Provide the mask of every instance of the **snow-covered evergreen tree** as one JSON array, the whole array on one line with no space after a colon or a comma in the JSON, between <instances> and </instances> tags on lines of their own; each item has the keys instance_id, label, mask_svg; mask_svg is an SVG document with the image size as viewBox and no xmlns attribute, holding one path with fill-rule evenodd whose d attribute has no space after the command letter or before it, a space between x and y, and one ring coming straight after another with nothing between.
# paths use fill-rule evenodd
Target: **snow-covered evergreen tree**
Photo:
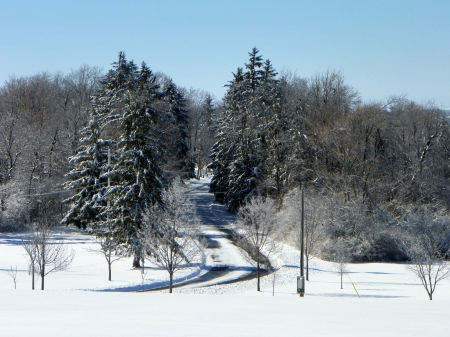
<instances>
[{"instance_id":1,"label":"snow-covered evergreen tree","mask_svg":"<svg viewBox=\"0 0 450 337\"><path fill-rule=\"evenodd\" d=\"M116 119L120 124L119 128L121 132L116 146L117 150L118 160L112 167L109 173L112 183L106 194L106 198L110 201L110 208L105 211L116 228L115 238L121 245L119 249L122 254L135 255L134 266L138 266L142 255L137 233L141 227L143 212L161 199L162 188L165 184L165 179L160 166L162 152L160 143L161 133L159 127L160 112L155 108L155 104L161 96L155 83L155 77L147 66L143 63L138 73L132 72L128 83L120 96L121 115ZM129 64L131 69L133 64Z\"/></svg>"},{"instance_id":2,"label":"snow-covered evergreen tree","mask_svg":"<svg viewBox=\"0 0 450 337\"><path fill-rule=\"evenodd\" d=\"M135 256L134 266L138 266L142 255L137 234L141 226L143 213L154 204L160 202L162 190L167 183L161 168L163 143L161 126L162 122L160 107L164 96L159 90L155 77L144 62L139 70L134 63L126 60L125 54L121 52L117 62L113 63L113 67L101 82L100 89L92 99L93 117L89 127L84 131L86 135L79 150L72 160L75 168L68 174L66 188L73 190L76 194L67 200L73 206L62 222L85 228L90 224L91 231L99 238L108 240L108 247L114 247L117 253ZM108 150L112 161L108 165Z\"/></svg>"},{"instance_id":3,"label":"snow-covered evergreen tree","mask_svg":"<svg viewBox=\"0 0 450 337\"><path fill-rule=\"evenodd\" d=\"M224 202L230 211L235 211L249 198L254 194L258 183L264 176L266 155L262 150L267 140L265 135L267 126L263 112L267 103L266 98L266 87L273 79L276 74L269 62L264 63L258 49L254 48L249 54L249 61L245 66L245 72L242 68L238 69L228 87L225 99L223 112L218 121L219 127L218 141L213 148L213 162L211 166L214 170L214 175L211 185L211 191L215 193L217 199Z\"/></svg>"},{"instance_id":4,"label":"snow-covered evergreen tree","mask_svg":"<svg viewBox=\"0 0 450 337\"><path fill-rule=\"evenodd\" d=\"M194 177L194 162L190 156L188 144L188 116L183 92L170 80L164 84L164 90L160 90L156 77L144 62L139 68L121 52L117 61L101 82L99 91L92 97L93 119L82 142L82 146L72 160L75 169L68 175L67 188L74 191L75 195L67 200L73 205L63 222L67 224L72 223L83 228L89 227L97 238L107 242L108 253L113 248L116 254L134 256L133 266L138 267L143 255L139 233L142 227L143 214L153 206L162 202L161 197L163 189L168 183L169 174L185 172L182 176ZM113 162L108 165L108 150L112 155Z\"/></svg>"},{"instance_id":5,"label":"snow-covered evergreen tree","mask_svg":"<svg viewBox=\"0 0 450 337\"><path fill-rule=\"evenodd\" d=\"M283 194L283 188L282 179L286 174L285 162L289 151L288 147L289 139L289 130L290 116L284 106L283 92L276 77L277 73L273 68L270 61L266 60L262 67L262 79L260 84L256 90L257 102L257 118L256 120L258 132L257 137L257 154L260 172L262 172L264 176L258 187L262 195L269 195L280 201Z\"/></svg>"},{"instance_id":6,"label":"snow-covered evergreen tree","mask_svg":"<svg viewBox=\"0 0 450 337\"><path fill-rule=\"evenodd\" d=\"M213 170L213 176L210 187L210 192L213 192L217 200L221 202L225 202L225 198L228 190L229 183L230 165L235 157L236 147L239 140L238 129L239 108L243 99L241 87L243 87L244 77L242 68L238 68L235 74L233 72L233 79L230 83L225 97L225 105L217 116L218 133L217 138L217 142L213 145L211 157L213 161L208 167Z\"/></svg>"},{"instance_id":7,"label":"snow-covered evergreen tree","mask_svg":"<svg viewBox=\"0 0 450 337\"><path fill-rule=\"evenodd\" d=\"M88 127L83 130L79 148L76 155L69 160L73 165L73 169L66 176L67 180L65 184L65 188L74 192L75 194L64 201L70 205L70 210L63 219L62 223L67 225L71 224L84 229L100 220L101 208L106 205L103 196L107 182L103 176L108 160L108 148L112 146L112 141L104 140L100 138L101 131L97 114L94 113Z\"/></svg>"},{"instance_id":8,"label":"snow-covered evergreen tree","mask_svg":"<svg viewBox=\"0 0 450 337\"><path fill-rule=\"evenodd\" d=\"M168 106L166 118L166 122L165 138L167 141L166 147L167 145L165 161L167 165L167 169L187 177L192 178L195 176L195 163L190 153L188 143L188 126L189 118L184 95L171 79L164 89L164 99Z\"/></svg>"},{"instance_id":9,"label":"snow-covered evergreen tree","mask_svg":"<svg viewBox=\"0 0 450 337\"><path fill-rule=\"evenodd\" d=\"M100 82L100 88L97 92L91 99L92 105L99 119L102 129L102 133L107 135L105 138L118 140L117 134L121 132L116 122L122 117L123 111L123 103L125 95L132 93L136 90L136 81L139 76L138 68L133 61L127 61L124 52L119 52L118 61L112 63L113 68L109 70L107 74Z\"/></svg>"}]
</instances>

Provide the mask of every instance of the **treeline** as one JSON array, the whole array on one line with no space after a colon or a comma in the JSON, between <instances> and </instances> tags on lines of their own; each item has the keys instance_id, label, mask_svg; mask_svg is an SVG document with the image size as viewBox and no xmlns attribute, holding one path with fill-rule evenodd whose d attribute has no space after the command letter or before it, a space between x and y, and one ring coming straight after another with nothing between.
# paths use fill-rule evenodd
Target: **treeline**
<instances>
[{"instance_id":1,"label":"treeline","mask_svg":"<svg viewBox=\"0 0 450 337\"><path fill-rule=\"evenodd\" d=\"M229 83L222 107L218 113L218 134L210 166L214 171L211 188L217 199L226 204L229 210L235 212L255 195L275 198L281 209L293 190L303 184L310 202L309 209L316 219L320 216L324 236L321 240L325 243L317 254L330 259L336 251L333 247L337 241L347 249L351 260L404 259L396 244L399 231L424 231L432 227L441 236L450 238L447 217L450 205L449 174L450 137L448 116L435 106L418 104L402 98L390 98L386 102L364 103L355 89L346 84L342 73L329 71L306 80L288 72L277 74L270 61L262 58L255 47L249 54L249 59L243 68L238 68Z\"/></svg>"},{"instance_id":2,"label":"treeline","mask_svg":"<svg viewBox=\"0 0 450 337\"><path fill-rule=\"evenodd\" d=\"M58 223L61 219L85 228L86 222L74 209L80 188L74 185L78 174L93 176L105 173L90 167L82 167L85 157L94 155L88 150L90 142L95 141L99 157L95 159L99 169L104 164L106 155L99 145L109 146L111 168L125 158L127 151L144 143L148 144L145 155L151 158L154 177L153 183L147 182L153 189L167 187L174 176L193 178L196 163L203 163L207 161L213 139L211 118L215 105L213 97L205 91L179 88L174 81L162 73L153 73L144 63L140 68L120 53L118 61L114 63L111 70L105 74L98 68L85 65L69 74L43 72L30 77L11 77L0 89L0 229L5 230L26 226L35 222L45 204L46 212ZM106 186L106 178L98 176L95 187ZM148 114L143 120L132 120L139 117L138 111ZM143 139L131 139L138 136L133 127L138 128ZM159 197L159 192L153 192L156 201ZM122 162L131 173L133 168ZM86 176L81 183L88 185ZM124 113L127 109L129 113L128 120ZM110 182L116 183L117 174ZM81 212L89 212L87 207Z\"/></svg>"},{"instance_id":3,"label":"treeline","mask_svg":"<svg viewBox=\"0 0 450 337\"><path fill-rule=\"evenodd\" d=\"M450 144L448 116L436 106L420 104L396 96L384 102L362 102L358 92L346 83L341 72L329 71L305 79L287 71L278 74L269 60L264 60L255 47L249 54L248 62L234 73L222 102L217 102L206 91L181 88L163 73L153 73L144 63L140 66L126 59L123 52L106 74L96 67L84 66L67 75L42 73L28 77L12 77L0 89L0 227L4 230L33 223L45 207L55 221L114 234L121 249L139 258L139 245L135 245L145 211L161 201L161 195L175 177L190 178L204 174L205 166L214 171L210 191L232 211L236 212L254 196L273 198L281 211L292 214L292 200L298 198L298 190L302 184L306 191L309 218L320 224L320 243L313 254L332 259L346 250L348 259L359 261L374 260L393 260L406 258L396 243L399 233L433 232L450 242L448 219L450 193L448 189ZM290 217L288 226L295 230L295 217Z\"/></svg>"}]
</instances>

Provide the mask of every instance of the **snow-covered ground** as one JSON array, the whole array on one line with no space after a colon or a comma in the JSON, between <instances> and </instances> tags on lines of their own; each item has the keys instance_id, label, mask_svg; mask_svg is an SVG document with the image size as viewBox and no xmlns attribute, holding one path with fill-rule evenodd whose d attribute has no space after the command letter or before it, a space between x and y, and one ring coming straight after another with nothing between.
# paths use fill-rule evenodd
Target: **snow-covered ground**
<instances>
[{"instance_id":1,"label":"snow-covered ground","mask_svg":"<svg viewBox=\"0 0 450 337\"><path fill-rule=\"evenodd\" d=\"M166 292L135 292L141 289L141 272L131 268L131 259L124 259L114 262L111 282L107 282L107 265L102 256L90 252L96 245L89 237L72 230L66 232L67 241L75 251L75 258L69 270L48 275L46 279L46 291L32 290L27 261L18 235L0 234L0 336L240 336L449 336L450 281L446 280L438 284L433 301L429 301L421 283L401 264L380 263L348 264L348 275L344 276L344 289L340 289L340 278L332 263L315 259L311 261L310 281L306 285L306 295L301 299L296 293L296 277L298 273L299 252L284 244L275 258L281 267L275 275L275 296L272 296L273 275L262 278L262 292L256 292L256 279L204 287L190 285L174 289L173 295ZM204 274L213 264L232 265L232 272L210 282L222 282L247 274L251 267L232 245L222 240L220 246L224 249L212 258L210 252L201 263L175 275L178 282ZM167 272L148 266L145 281L146 289L167 282ZM219 205L212 204L208 207L225 224L232 220ZM7 270L17 265L19 281L16 290ZM225 239L208 226L204 228L218 240ZM352 281L361 297L357 297ZM39 279L35 284L39 290ZM199 194L202 187L197 185Z\"/></svg>"}]
</instances>

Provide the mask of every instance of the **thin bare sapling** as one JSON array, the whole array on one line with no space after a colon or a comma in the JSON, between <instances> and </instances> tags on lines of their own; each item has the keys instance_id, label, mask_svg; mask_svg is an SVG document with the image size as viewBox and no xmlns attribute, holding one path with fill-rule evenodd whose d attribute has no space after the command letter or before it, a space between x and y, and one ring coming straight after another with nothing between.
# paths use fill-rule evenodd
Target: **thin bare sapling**
<instances>
[{"instance_id":1,"label":"thin bare sapling","mask_svg":"<svg viewBox=\"0 0 450 337\"><path fill-rule=\"evenodd\" d=\"M41 279L41 290L44 290L44 286L45 276L51 273L61 271L68 269L72 262L74 257L74 252L63 240L61 236L56 233L58 221L51 216L49 210L50 205L46 203L40 207L39 214L29 230L28 236L22 241L22 245L26 252L31 267L32 281L32 289L34 289L34 274L37 273Z\"/></svg>"},{"instance_id":2,"label":"thin bare sapling","mask_svg":"<svg viewBox=\"0 0 450 337\"><path fill-rule=\"evenodd\" d=\"M448 245L442 235L436 230L429 228L416 233L412 232L406 233L398 244L400 248L408 258L410 262L407 267L421 282L430 300L432 300L437 284L450 276L450 263L448 259L450 252Z\"/></svg>"},{"instance_id":3,"label":"thin bare sapling","mask_svg":"<svg viewBox=\"0 0 450 337\"><path fill-rule=\"evenodd\" d=\"M12 279L13 280L15 289L17 289L17 284L19 280L17 274L18 270L17 269L17 264L14 270L12 266L10 266L10 270L7 271L8 274Z\"/></svg>"},{"instance_id":4,"label":"thin bare sapling","mask_svg":"<svg viewBox=\"0 0 450 337\"><path fill-rule=\"evenodd\" d=\"M322 232L322 221L318 206L312 200L306 199L305 204L304 231L303 239L304 241L304 255L306 271L306 280L309 281L309 263L317 252ZM301 224L302 211L300 191L297 189L287 195L284 201L284 207L282 211L282 218L285 227L286 225L285 235L288 242L293 242L294 246L300 250L302 233Z\"/></svg>"},{"instance_id":5,"label":"thin bare sapling","mask_svg":"<svg viewBox=\"0 0 450 337\"><path fill-rule=\"evenodd\" d=\"M257 291L260 291L261 263L264 256L262 252L264 248L268 253L272 250L270 246L275 242L274 239L278 236L279 232L277 206L272 198L253 197L248 203L240 208L238 212L238 220L236 223L235 240L239 241L239 245L245 249L256 262L257 274Z\"/></svg>"},{"instance_id":6,"label":"thin bare sapling","mask_svg":"<svg viewBox=\"0 0 450 337\"><path fill-rule=\"evenodd\" d=\"M201 258L203 251L203 247L199 240L198 230L199 224L198 219L184 189L179 181L175 181L162 195L162 204L155 205L144 215L144 227L140 234L143 248L147 260L167 271L169 275L169 293L173 292L173 281L175 272L183 268L190 267L191 263Z\"/></svg>"}]
</instances>

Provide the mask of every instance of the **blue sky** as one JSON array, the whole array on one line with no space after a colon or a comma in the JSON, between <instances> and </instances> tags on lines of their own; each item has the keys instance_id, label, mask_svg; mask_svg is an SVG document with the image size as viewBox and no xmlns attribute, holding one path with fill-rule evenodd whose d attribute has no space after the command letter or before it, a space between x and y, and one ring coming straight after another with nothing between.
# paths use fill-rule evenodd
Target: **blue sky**
<instances>
[{"instance_id":1,"label":"blue sky","mask_svg":"<svg viewBox=\"0 0 450 337\"><path fill-rule=\"evenodd\" d=\"M84 64L102 67L106 72L120 51L125 51L128 59L138 62L145 61L152 70L167 73L178 85L208 90L220 99L225 91L222 86L232 79L232 72L247 61L247 54L255 45L264 57L270 59L277 70L289 69L306 78L330 69L342 71L348 84L358 90L365 101L383 100L392 95L404 95L420 103L432 100L440 108L450 108L450 1L446 0L379 0L331 1L257 0L223 1L213 0L83 1L41 1L0 0L0 84L12 75L27 76L46 70L50 72L61 71L65 73Z\"/></svg>"}]
</instances>

